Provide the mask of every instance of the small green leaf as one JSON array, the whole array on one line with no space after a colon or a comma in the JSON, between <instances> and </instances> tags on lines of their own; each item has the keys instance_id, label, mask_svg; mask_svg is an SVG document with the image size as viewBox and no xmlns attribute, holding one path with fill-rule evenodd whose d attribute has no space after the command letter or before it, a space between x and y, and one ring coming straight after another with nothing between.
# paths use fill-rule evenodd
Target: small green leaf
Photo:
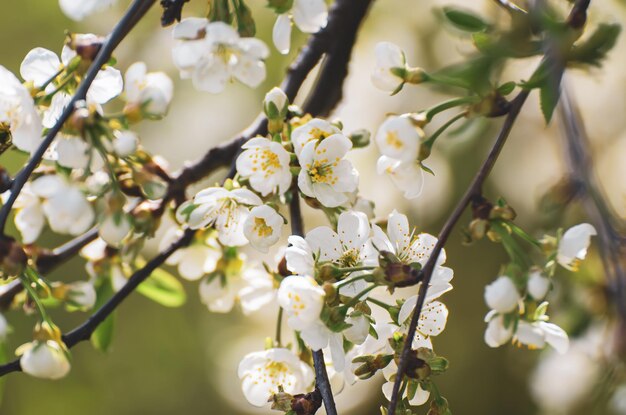
<instances>
[{"instance_id":1,"label":"small green leaf","mask_svg":"<svg viewBox=\"0 0 626 415\"><path fill-rule=\"evenodd\" d=\"M516 86L516 82L511 81L503 84L498 87L497 90L501 95L505 96L509 94L514 90Z\"/></svg>"},{"instance_id":2,"label":"small green leaf","mask_svg":"<svg viewBox=\"0 0 626 415\"><path fill-rule=\"evenodd\" d=\"M256 25L249 7L245 4L243 0L238 0L240 1L235 1L235 10L237 18L237 26L240 36L245 37L251 37L255 35L256 31Z\"/></svg>"},{"instance_id":3,"label":"small green leaf","mask_svg":"<svg viewBox=\"0 0 626 415\"><path fill-rule=\"evenodd\" d=\"M552 82L546 81L540 90L540 105L542 113L547 124L549 124L559 99L560 91L556 90L550 83Z\"/></svg>"},{"instance_id":4,"label":"small green leaf","mask_svg":"<svg viewBox=\"0 0 626 415\"><path fill-rule=\"evenodd\" d=\"M145 281L138 286L137 291L148 298L166 307L179 307L185 303L186 299L186 294L184 288L178 279L162 269L156 269Z\"/></svg>"},{"instance_id":5,"label":"small green leaf","mask_svg":"<svg viewBox=\"0 0 626 415\"><path fill-rule=\"evenodd\" d=\"M449 7L444 7L443 10L444 15L450 23L460 30L470 32L480 32L489 29L491 25L483 20L482 18L471 11L465 9Z\"/></svg>"},{"instance_id":6,"label":"small green leaf","mask_svg":"<svg viewBox=\"0 0 626 415\"><path fill-rule=\"evenodd\" d=\"M588 39L574 46L570 54L569 59L571 61L587 64L595 66L600 66L601 62L615 45L618 37L621 31L621 26L618 24L600 24Z\"/></svg>"},{"instance_id":7,"label":"small green leaf","mask_svg":"<svg viewBox=\"0 0 626 415\"><path fill-rule=\"evenodd\" d=\"M93 347L102 352L107 352L112 343L114 330L116 313L114 312L101 323L92 334L90 339ZM105 304L114 293L109 278L103 280L101 284L96 290L97 298L94 309L98 309Z\"/></svg>"}]
</instances>

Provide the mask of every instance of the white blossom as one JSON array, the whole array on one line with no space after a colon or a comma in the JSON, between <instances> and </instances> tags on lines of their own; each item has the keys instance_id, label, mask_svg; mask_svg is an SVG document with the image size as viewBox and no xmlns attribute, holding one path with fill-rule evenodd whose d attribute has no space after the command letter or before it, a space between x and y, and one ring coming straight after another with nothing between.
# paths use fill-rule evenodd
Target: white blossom
<instances>
[{"instance_id":1,"label":"white blossom","mask_svg":"<svg viewBox=\"0 0 626 415\"><path fill-rule=\"evenodd\" d=\"M322 119L314 118L302 125L295 128L291 133L291 139L296 155L299 157L305 145L311 141L318 142L336 134L341 134L341 131L336 127L327 121Z\"/></svg>"},{"instance_id":2,"label":"white blossom","mask_svg":"<svg viewBox=\"0 0 626 415\"><path fill-rule=\"evenodd\" d=\"M405 114L400 116L392 116L387 118L381 125L376 133L375 140L381 154L390 158L404 162L416 161L424 135L422 130L414 125L409 114Z\"/></svg>"},{"instance_id":3,"label":"white blossom","mask_svg":"<svg viewBox=\"0 0 626 415\"><path fill-rule=\"evenodd\" d=\"M93 308L96 302L96 292L94 286L91 282L83 281L77 281L67 285L68 291L68 297L70 301L74 304L78 306L82 309L88 310Z\"/></svg>"},{"instance_id":4,"label":"white blossom","mask_svg":"<svg viewBox=\"0 0 626 415\"><path fill-rule=\"evenodd\" d=\"M188 18L183 20L173 29L173 36L176 41L173 51L173 59L180 72L182 78L191 78L195 87L200 90L215 93L222 92L228 82L234 78L251 87L256 87L266 78L266 69L263 61L269 54L268 48L261 40L254 38L240 38L236 30L228 24L221 22L211 22L203 18Z\"/></svg>"},{"instance_id":5,"label":"white blossom","mask_svg":"<svg viewBox=\"0 0 626 415\"><path fill-rule=\"evenodd\" d=\"M188 246L177 250L166 260L166 264L176 266L181 277L187 280L192 281L199 280L202 276L214 271L218 261L222 255L221 251L214 240L211 238L205 238L202 240L195 240ZM162 251L166 249L183 236L183 231L176 227L170 227L159 243L159 250Z\"/></svg>"},{"instance_id":6,"label":"white blossom","mask_svg":"<svg viewBox=\"0 0 626 415\"><path fill-rule=\"evenodd\" d=\"M101 223L98 232L99 236L109 245L115 247L119 247L122 242L130 233L132 229L131 223L129 217L122 213L116 214L108 214Z\"/></svg>"},{"instance_id":7,"label":"white blossom","mask_svg":"<svg viewBox=\"0 0 626 415\"><path fill-rule=\"evenodd\" d=\"M293 0L292 10L278 15L273 30L273 41L277 49L281 54L285 54L289 52L290 48L291 30L292 20L299 29L305 33L314 33L326 26L328 15L326 4L324 0Z\"/></svg>"},{"instance_id":8,"label":"white blossom","mask_svg":"<svg viewBox=\"0 0 626 415\"><path fill-rule=\"evenodd\" d=\"M35 104L29 92L12 73L2 66L0 66L0 130L9 129L13 144L20 150L28 152L32 152L37 148L41 141L42 125L41 120L35 108Z\"/></svg>"},{"instance_id":9,"label":"white blossom","mask_svg":"<svg viewBox=\"0 0 626 415\"><path fill-rule=\"evenodd\" d=\"M503 313L507 313L517 309L521 297L513 281L508 276L501 276L485 287L484 298L487 305L498 312Z\"/></svg>"},{"instance_id":10,"label":"white blossom","mask_svg":"<svg viewBox=\"0 0 626 415\"><path fill-rule=\"evenodd\" d=\"M374 247L380 251L385 251L394 254L401 263L409 265L413 263L418 263L424 266L428 260L437 242L437 238L427 233L418 234L409 227L408 217L394 210L388 217L386 234L377 224L372 224L373 235L372 242ZM434 267L427 295L426 302L432 301L453 288L450 282L453 277L453 269L443 266L446 260L446 251L442 249L437 259L436 266Z\"/></svg>"},{"instance_id":11,"label":"white blossom","mask_svg":"<svg viewBox=\"0 0 626 415\"><path fill-rule=\"evenodd\" d=\"M587 223L583 223L572 227L564 233L559 243L557 255L557 259L558 263L567 269L574 271L578 270L578 265L586 256L590 242L591 236L597 235L596 229L591 225Z\"/></svg>"},{"instance_id":12,"label":"white blossom","mask_svg":"<svg viewBox=\"0 0 626 415\"><path fill-rule=\"evenodd\" d=\"M266 406L271 396L279 392L279 385L283 388L284 392L291 394L304 393L312 384L314 377L312 369L287 348L273 348L262 351L250 353L243 358L238 367L238 375L242 382L242 388L245 398L253 405L259 407Z\"/></svg>"},{"instance_id":13,"label":"white blossom","mask_svg":"<svg viewBox=\"0 0 626 415\"><path fill-rule=\"evenodd\" d=\"M275 142L263 137L254 137L242 146L243 151L236 160L236 168L241 177L248 179L252 188L257 191L263 196L267 196L271 193L277 193L281 195L288 191L292 181L292 175L290 169L290 156L280 143Z\"/></svg>"},{"instance_id":14,"label":"white blossom","mask_svg":"<svg viewBox=\"0 0 626 415\"><path fill-rule=\"evenodd\" d=\"M404 79L397 71L406 69L406 58L404 52L395 44L388 42L380 42L375 46L376 66L371 78L373 84L378 88L389 93L393 93L399 89L404 83Z\"/></svg>"},{"instance_id":15,"label":"white blossom","mask_svg":"<svg viewBox=\"0 0 626 415\"><path fill-rule=\"evenodd\" d=\"M345 338L349 341L355 344L362 344L366 339L369 334L370 328L371 327L369 319L363 314L356 315L349 315L346 319L346 323L352 326L343 331Z\"/></svg>"},{"instance_id":16,"label":"white blossom","mask_svg":"<svg viewBox=\"0 0 626 415\"><path fill-rule=\"evenodd\" d=\"M445 328L448 315L448 310L444 303L437 301L432 301L424 304L420 314L417 330L424 338L431 336L438 336ZM398 321L401 325L409 323L409 319L413 314L417 300L417 295L410 297L405 301L400 310L398 316Z\"/></svg>"},{"instance_id":17,"label":"white blossom","mask_svg":"<svg viewBox=\"0 0 626 415\"><path fill-rule=\"evenodd\" d=\"M292 329L300 331L308 328L315 323L321 323L320 314L324 304L325 294L324 290L320 287L314 279L308 276L300 276L295 275L286 277L281 283L277 295L278 302L285 312L288 319L288 324Z\"/></svg>"},{"instance_id":18,"label":"white blossom","mask_svg":"<svg viewBox=\"0 0 626 415\"><path fill-rule=\"evenodd\" d=\"M277 289L274 284L273 277L260 267L247 266L242 273L244 285L238 292L238 296L244 315L248 315L260 309L264 306L275 301Z\"/></svg>"},{"instance_id":19,"label":"white blossom","mask_svg":"<svg viewBox=\"0 0 626 415\"><path fill-rule=\"evenodd\" d=\"M253 247L261 252L267 253L270 247L277 243L280 238L284 222L283 217L276 212L276 210L266 205L262 205L251 208L250 213L244 223L243 230L245 236Z\"/></svg>"},{"instance_id":20,"label":"white blossom","mask_svg":"<svg viewBox=\"0 0 626 415\"><path fill-rule=\"evenodd\" d=\"M510 341L513 335L514 324L512 323L507 327L504 323L504 318L502 315L498 315L495 310L491 310L484 319L488 324L484 337L485 343L490 347L495 348L503 345Z\"/></svg>"},{"instance_id":21,"label":"white blossom","mask_svg":"<svg viewBox=\"0 0 626 415\"><path fill-rule=\"evenodd\" d=\"M20 366L23 372L35 377L55 380L66 376L70 369L70 364L67 356L64 350L56 341L49 340L47 341L38 341L22 346L26 348L20 359Z\"/></svg>"},{"instance_id":22,"label":"white blossom","mask_svg":"<svg viewBox=\"0 0 626 415\"><path fill-rule=\"evenodd\" d=\"M129 67L125 75L125 89L127 106L141 108L145 113L155 116L162 116L166 114L170 103L172 99L174 86L172 81L164 72L147 72L146 64L142 62L136 62Z\"/></svg>"},{"instance_id":23,"label":"white blossom","mask_svg":"<svg viewBox=\"0 0 626 415\"><path fill-rule=\"evenodd\" d=\"M127 157L135 153L138 147L139 143L139 139L137 134L129 130L124 130L114 132L115 138L112 143L113 149L118 156L123 157Z\"/></svg>"},{"instance_id":24,"label":"white blossom","mask_svg":"<svg viewBox=\"0 0 626 415\"><path fill-rule=\"evenodd\" d=\"M218 238L221 243L227 246L241 246L248 243L243 231L245 221L249 214L249 207L261 205L262 201L258 196L249 190L241 188L230 190L220 187L210 187L199 192L193 199L193 205L185 203L177 210L177 219L181 222L187 222L190 228L197 229L213 226L218 232ZM191 207L194 209L186 216L185 211Z\"/></svg>"},{"instance_id":25,"label":"white blossom","mask_svg":"<svg viewBox=\"0 0 626 415\"><path fill-rule=\"evenodd\" d=\"M59 4L61 9L65 15L74 20L79 21L92 14L103 10L111 6L117 2L117 0L59 0Z\"/></svg>"},{"instance_id":26,"label":"white blossom","mask_svg":"<svg viewBox=\"0 0 626 415\"><path fill-rule=\"evenodd\" d=\"M556 351L562 354L566 352L569 346L569 340L566 332L557 325L543 321L531 322L520 320L517 327L514 340L520 344L525 345L532 349L541 349L547 344L551 345Z\"/></svg>"},{"instance_id":27,"label":"white blossom","mask_svg":"<svg viewBox=\"0 0 626 415\"><path fill-rule=\"evenodd\" d=\"M536 270L530 273L527 284L527 289L529 294L536 300L541 300L546 297L547 294L550 287L550 279L542 275L540 271Z\"/></svg>"},{"instance_id":28,"label":"white blossom","mask_svg":"<svg viewBox=\"0 0 626 415\"><path fill-rule=\"evenodd\" d=\"M279 87L274 87L267 93L264 99L264 110L269 119L272 119L278 117L283 119L282 115L286 114L288 107L289 102L288 98L284 92Z\"/></svg>"},{"instance_id":29,"label":"white blossom","mask_svg":"<svg viewBox=\"0 0 626 415\"><path fill-rule=\"evenodd\" d=\"M25 57L20 67L20 72L23 78L27 81L33 82L36 87L41 87L45 82L54 77L61 68L68 65L73 58L78 54L67 45L64 45L61 55L61 59L52 51L39 47L32 50ZM116 69L111 66L105 66L98 72L87 93L86 97L87 103L103 104L118 96L123 91L123 79L121 73ZM97 38L94 34L74 34L75 39L81 40ZM56 112L60 113L57 108ZM60 101L57 105L61 105Z\"/></svg>"},{"instance_id":30,"label":"white blossom","mask_svg":"<svg viewBox=\"0 0 626 415\"><path fill-rule=\"evenodd\" d=\"M423 190L424 178L424 172L417 161L410 161L404 162L384 155L379 157L377 164L377 174L386 174L390 177L397 188L403 192L405 198L409 199L414 199L420 196Z\"/></svg>"},{"instance_id":31,"label":"white blossom","mask_svg":"<svg viewBox=\"0 0 626 415\"><path fill-rule=\"evenodd\" d=\"M52 148L50 152L50 159L55 160L61 166L73 169L88 169L91 171L96 171L100 169L104 166L104 161L100 153L81 137L63 134L59 134L55 140Z\"/></svg>"},{"instance_id":32,"label":"white blossom","mask_svg":"<svg viewBox=\"0 0 626 415\"><path fill-rule=\"evenodd\" d=\"M347 194L355 191L358 186L358 173L349 161L343 158L352 147L351 141L343 135L336 134L322 140L318 143L310 140L303 148L299 156L301 170L298 176L298 188L307 196L316 198L321 204L327 207L336 207L348 202Z\"/></svg>"}]
</instances>

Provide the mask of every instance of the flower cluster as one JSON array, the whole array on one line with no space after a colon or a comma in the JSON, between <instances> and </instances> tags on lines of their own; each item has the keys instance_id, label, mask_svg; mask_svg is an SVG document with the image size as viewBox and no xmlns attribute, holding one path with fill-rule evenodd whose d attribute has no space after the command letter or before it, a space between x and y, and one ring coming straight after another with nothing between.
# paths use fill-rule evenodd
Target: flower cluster
<instances>
[{"instance_id":1,"label":"flower cluster","mask_svg":"<svg viewBox=\"0 0 626 415\"><path fill-rule=\"evenodd\" d=\"M516 344L525 346L531 349L542 349L547 343L560 353L565 353L569 345L567 333L557 325L549 322L546 314L548 303L545 299L551 287L556 263L569 270L576 269L580 261L585 258L591 236L597 233L591 224L580 224L569 229L556 241L548 237L544 238L544 248L548 260L543 268L533 267L526 272L520 272L519 268L511 267L510 275L502 275L486 287L484 297L490 310L484 319L488 324L485 334L485 342L491 347L498 347L512 340Z\"/></svg>"}]
</instances>

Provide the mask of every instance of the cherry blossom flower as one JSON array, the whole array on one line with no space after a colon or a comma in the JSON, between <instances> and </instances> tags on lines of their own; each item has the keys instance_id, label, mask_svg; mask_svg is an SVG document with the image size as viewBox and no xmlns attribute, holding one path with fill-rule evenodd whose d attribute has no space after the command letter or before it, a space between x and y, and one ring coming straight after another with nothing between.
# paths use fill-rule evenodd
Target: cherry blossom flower
<instances>
[{"instance_id":1,"label":"cherry blossom flower","mask_svg":"<svg viewBox=\"0 0 626 415\"><path fill-rule=\"evenodd\" d=\"M49 159L54 160L61 166L73 169L88 169L91 171L96 171L101 169L105 163L100 153L81 137L62 134L58 134L49 153Z\"/></svg>"},{"instance_id":2,"label":"cherry blossom flower","mask_svg":"<svg viewBox=\"0 0 626 415\"><path fill-rule=\"evenodd\" d=\"M166 264L176 266L178 270L179 275L185 279L191 281L199 280L203 276L214 271L218 261L221 257L222 253L213 237L208 236L193 241L191 245L177 250L166 260ZM160 252L166 249L183 236L183 231L174 227L170 227L159 243Z\"/></svg>"},{"instance_id":3,"label":"cherry blossom flower","mask_svg":"<svg viewBox=\"0 0 626 415\"><path fill-rule=\"evenodd\" d=\"M108 214L100 224L98 231L99 236L109 245L114 247L118 247L130 233L132 229L132 226L129 217L125 214L120 213L116 214Z\"/></svg>"},{"instance_id":4,"label":"cherry blossom flower","mask_svg":"<svg viewBox=\"0 0 626 415\"><path fill-rule=\"evenodd\" d=\"M243 358L239 365L238 375L242 382L242 388L245 398L253 405L259 407L266 406L271 396L279 392L279 386L283 388L283 391L290 394L303 393L310 387L314 379L313 370L288 349L282 348L273 348L262 351L250 353Z\"/></svg>"},{"instance_id":5,"label":"cherry blossom flower","mask_svg":"<svg viewBox=\"0 0 626 415\"><path fill-rule=\"evenodd\" d=\"M68 292L67 296L71 303L79 307L84 310L92 309L96 302L96 292L93 283L85 281L77 281L67 285Z\"/></svg>"},{"instance_id":6,"label":"cherry blossom flower","mask_svg":"<svg viewBox=\"0 0 626 415\"><path fill-rule=\"evenodd\" d=\"M293 0L293 4L291 10L282 13L278 15L273 30L273 41L278 51L282 54L289 53L290 47L292 20L303 33L314 33L326 26L328 15L326 3L322 0Z\"/></svg>"},{"instance_id":7,"label":"cherry blossom flower","mask_svg":"<svg viewBox=\"0 0 626 415\"><path fill-rule=\"evenodd\" d=\"M286 249L287 266L290 271L303 275L314 275L313 267L315 260L323 262L329 261L341 268L347 268L361 265L372 266L377 265L376 253L369 244L370 236L370 228L367 216L360 212L343 212L338 219L337 232L326 226L317 227L308 232L305 239L295 236L289 238L291 246ZM340 291L343 295L355 295L363 290L366 284L364 281L360 280L341 286ZM346 278L361 275L364 271L357 271L349 274Z\"/></svg>"},{"instance_id":8,"label":"cherry blossom flower","mask_svg":"<svg viewBox=\"0 0 626 415\"><path fill-rule=\"evenodd\" d=\"M557 255L557 259L558 263L568 270L577 271L579 263L586 257L587 251L590 244L590 240L591 236L597 235L596 229L591 225L587 223L583 223L570 228L563 235L559 243Z\"/></svg>"},{"instance_id":9,"label":"cherry blossom flower","mask_svg":"<svg viewBox=\"0 0 626 415\"><path fill-rule=\"evenodd\" d=\"M4 130L8 130L11 136L12 142L17 148L23 151L30 152L34 151L41 142L42 124L41 120L36 110L34 102L29 92L20 82L15 75L2 66L0 66L0 133Z\"/></svg>"},{"instance_id":10,"label":"cherry blossom flower","mask_svg":"<svg viewBox=\"0 0 626 415\"><path fill-rule=\"evenodd\" d=\"M15 220L16 226L22 235L24 243L32 243L38 239L46 220L53 231L63 234L78 235L86 231L94 221L95 215L91 206L79 188L69 183L58 175L44 175L32 181L19 195L14 206L18 211ZM7 197L8 192L2 196Z\"/></svg>"},{"instance_id":11,"label":"cherry blossom flower","mask_svg":"<svg viewBox=\"0 0 626 415\"><path fill-rule=\"evenodd\" d=\"M316 198L321 204L327 207L336 207L348 202L347 194L355 191L358 186L358 173L349 161L343 158L352 147L351 141L343 135L335 134L318 142L310 141L304 146L299 156L301 170L298 176L298 188L307 196Z\"/></svg>"},{"instance_id":12,"label":"cherry blossom flower","mask_svg":"<svg viewBox=\"0 0 626 415\"><path fill-rule=\"evenodd\" d=\"M115 138L112 143L113 149L116 154L121 157L128 157L136 152L139 144L139 139L136 133L127 129L122 131L115 131Z\"/></svg>"},{"instance_id":13,"label":"cherry blossom flower","mask_svg":"<svg viewBox=\"0 0 626 415\"><path fill-rule=\"evenodd\" d=\"M183 20L173 29L173 36L176 41L173 51L173 61L180 71L181 78L191 78L195 87L200 90L213 93L222 92L228 82L235 78L250 87L256 87L266 78L266 69L263 61L269 54L267 47L261 40L254 38L240 38L236 30L228 24L221 22L211 22L203 18L188 18Z\"/></svg>"},{"instance_id":14,"label":"cherry blossom flower","mask_svg":"<svg viewBox=\"0 0 626 415\"><path fill-rule=\"evenodd\" d=\"M70 363L64 349L56 341L50 340L45 341L37 341L24 345L20 348L23 353L20 358L20 366L23 372L35 377L54 380L62 378L70 372Z\"/></svg>"},{"instance_id":15,"label":"cherry blossom flower","mask_svg":"<svg viewBox=\"0 0 626 415\"><path fill-rule=\"evenodd\" d=\"M70 62L77 54L70 46L64 45L61 55L61 59L53 52L44 48L38 47L30 51L23 60L20 67L20 71L22 78L33 83L35 87L41 87L49 80L53 78L63 67L67 66ZM111 66L105 66L98 73L87 93L86 98L88 103L103 104L118 96L123 91L123 79L121 74L118 70ZM74 37L80 41L97 37L92 34L75 34ZM54 89L53 82L47 86ZM60 101L56 105L63 105ZM50 108L59 112L58 109Z\"/></svg>"},{"instance_id":16,"label":"cherry blossom flower","mask_svg":"<svg viewBox=\"0 0 626 415\"><path fill-rule=\"evenodd\" d=\"M299 158L302 150L306 144L312 141L318 142L336 134L341 135L341 130L327 121L322 119L314 118L304 124L293 129L291 136L291 140L296 154Z\"/></svg>"},{"instance_id":17,"label":"cherry blossom flower","mask_svg":"<svg viewBox=\"0 0 626 415\"><path fill-rule=\"evenodd\" d=\"M524 345L532 349L541 349L547 344L553 347L557 352L562 354L566 352L569 346L569 339L566 332L557 325L543 321L529 322L520 319L518 324L514 339L518 343Z\"/></svg>"},{"instance_id":18,"label":"cherry blossom flower","mask_svg":"<svg viewBox=\"0 0 626 415\"><path fill-rule=\"evenodd\" d=\"M305 329L316 323L320 323L320 314L324 304L325 292L317 283L313 278L306 276L299 276L295 275L286 277L281 283L278 292L277 297L279 305L283 308L288 318L288 324L292 329L300 331Z\"/></svg>"},{"instance_id":19,"label":"cherry blossom flower","mask_svg":"<svg viewBox=\"0 0 626 415\"><path fill-rule=\"evenodd\" d=\"M236 168L241 177L249 180L251 187L263 196L267 196L271 193L277 193L281 195L288 191L292 181L292 175L290 169L290 156L280 143L275 142L263 137L255 137L242 146L243 151L236 160Z\"/></svg>"},{"instance_id":20,"label":"cherry blossom flower","mask_svg":"<svg viewBox=\"0 0 626 415\"><path fill-rule=\"evenodd\" d=\"M210 311L220 313L226 313L231 311L238 299L241 304L243 313L247 315L258 310L265 305L273 301L275 297L275 290L272 278L265 270L247 264L241 271L237 270L224 274L214 273L200 282L199 289L201 301L207 306Z\"/></svg>"},{"instance_id":21,"label":"cherry blossom flower","mask_svg":"<svg viewBox=\"0 0 626 415\"><path fill-rule=\"evenodd\" d=\"M377 163L377 170L379 174L388 174L396 186L403 191L406 198L411 199L418 197L422 192L424 174L418 161L421 144L425 134L414 122L410 113L399 116L388 117L379 128L376 134L375 139L381 155Z\"/></svg>"},{"instance_id":22,"label":"cherry blossom flower","mask_svg":"<svg viewBox=\"0 0 626 415\"><path fill-rule=\"evenodd\" d=\"M437 242L437 238L427 233L416 234L415 230L410 230L408 218L395 210L388 216L387 234L376 224L372 224L373 235L372 242L374 247L380 251L391 252L402 263L407 265L418 263L424 266L429 259L432 251ZM450 282L453 277L453 270L442 265L446 262L446 252L442 249L437 259L436 267L434 267L426 300L428 302L440 296L453 288Z\"/></svg>"},{"instance_id":23,"label":"cherry blossom flower","mask_svg":"<svg viewBox=\"0 0 626 415\"><path fill-rule=\"evenodd\" d=\"M490 308L495 310L500 313L507 313L517 309L521 297L513 281L508 276L501 276L485 287L484 297L486 303Z\"/></svg>"},{"instance_id":24,"label":"cherry blossom flower","mask_svg":"<svg viewBox=\"0 0 626 415\"><path fill-rule=\"evenodd\" d=\"M251 209L250 213L244 223L243 231L245 236L253 247L261 252L267 253L270 247L277 243L280 238L284 222L283 217L278 214L276 210L266 205L261 205Z\"/></svg>"},{"instance_id":25,"label":"cherry blossom flower","mask_svg":"<svg viewBox=\"0 0 626 415\"><path fill-rule=\"evenodd\" d=\"M200 191L194 198L192 203L188 202L181 205L177 212L177 218L179 222L187 222L190 228L199 229L214 226L218 233L218 238L221 243L227 246L243 246L249 242L243 232L244 224L249 214L249 207L261 205L262 201L258 196L249 190L241 188L230 190L220 187L211 187Z\"/></svg>"},{"instance_id":26,"label":"cherry blossom flower","mask_svg":"<svg viewBox=\"0 0 626 415\"><path fill-rule=\"evenodd\" d=\"M74 20L79 21L90 15L98 12L110 7L118 1L116 0L59 0L59 4L61 9L65 15Z\"/></svg>"},{"instance_id":27,"label":"cherry blossom flower","mask_svg":"<svg viewBox=\"0 0 626 415\"><path fill-rule=\"evenodd\" d=\"M448 315L448 310L446 306L439 301L431 301L424 304L420 314L417 329L422 338L426 338L439 335L445 328ZM417 300L417 295L410 297L405 301L400 310L398 316L398 321L401 325L409 323L409 318L413 313Z\"/></svg>"},{"instance_id":28,"label":"cherry blossom flower","mask_svg":"<svg viewBox=\"0 0 626 415\"><path fill-rule=\"evenodd\" d=\"M495 348L499 347L509 342L513 335L514 324L512 323L505 327L504 316L497 314L496 310L492 310L486 315L485 320L488 324L484 336L485 343L490 347Z\"/></svg>"},{"instance_id":29,"label":"cherry blossom flower","mask_svg":"<svg viewBox=\"0 0 626 415\"><path fill-rule=\"evenodd\" d=\"M404 84L404 79L401 73L406 66L406 58L404 52L395 44L388 42L380 42L375 46L376 66L371 78L373 84L378 88L389 93L393 93L399 89Z\"/></svg>"},{"instance_id":30,"label":"cherry blossom flower","mask_svg":"<svg viewBox=\"0 0 626 415\"><path fill-rule=\"evenodd\" d=\"M127 104L125 110L126 113L138 110L143 112L150 116L162 117L166 114L173 95L173 82L164 72L152 72L148 73L146 64L142 62L136 62L127 69L125 76L125 89Z\"/></svg>"}]
</instances>

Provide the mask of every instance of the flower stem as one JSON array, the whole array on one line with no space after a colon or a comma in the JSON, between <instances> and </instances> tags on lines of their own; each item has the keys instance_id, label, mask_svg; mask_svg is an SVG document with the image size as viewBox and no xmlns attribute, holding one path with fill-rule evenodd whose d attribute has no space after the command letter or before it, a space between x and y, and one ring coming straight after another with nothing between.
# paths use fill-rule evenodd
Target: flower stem
<instances>
[{"instance_id":1,"label":"flower stem","mask_svg":"<svg viewBox=\"0 0 626 415\"><path fill-rule=\"evenodd\" d=\"M464 111L454 116L445 123L423 143L430 148L432 147L438 137L457 121L467 115L467 111Z\"/></svg>"},{"instance_id":2,"label":"flower stem","mask_svg":"<svg viewBox=\"0 0 626 415\"><path fill-rule=\"evenodd\" d=\"M439 113L452 108L463 105L468 104L473 104L479 101L479 98L474 96L467 96L469 97L464 97L452 99L441 103L427 110L426 111L426 117L429 122Z\"/></svg>"},{"instance_id":3,"label":"flower stem","mask_svg":"<svg viewBox=\"0 0 626 415\"><path fill-rule=\"evenodd\" d=\"M280 347L282 343L281 339L282 327L283 308L279 306L279 311L278 311L276 327L275 340L276 344Z\"/></svg>"}]
</instances>

